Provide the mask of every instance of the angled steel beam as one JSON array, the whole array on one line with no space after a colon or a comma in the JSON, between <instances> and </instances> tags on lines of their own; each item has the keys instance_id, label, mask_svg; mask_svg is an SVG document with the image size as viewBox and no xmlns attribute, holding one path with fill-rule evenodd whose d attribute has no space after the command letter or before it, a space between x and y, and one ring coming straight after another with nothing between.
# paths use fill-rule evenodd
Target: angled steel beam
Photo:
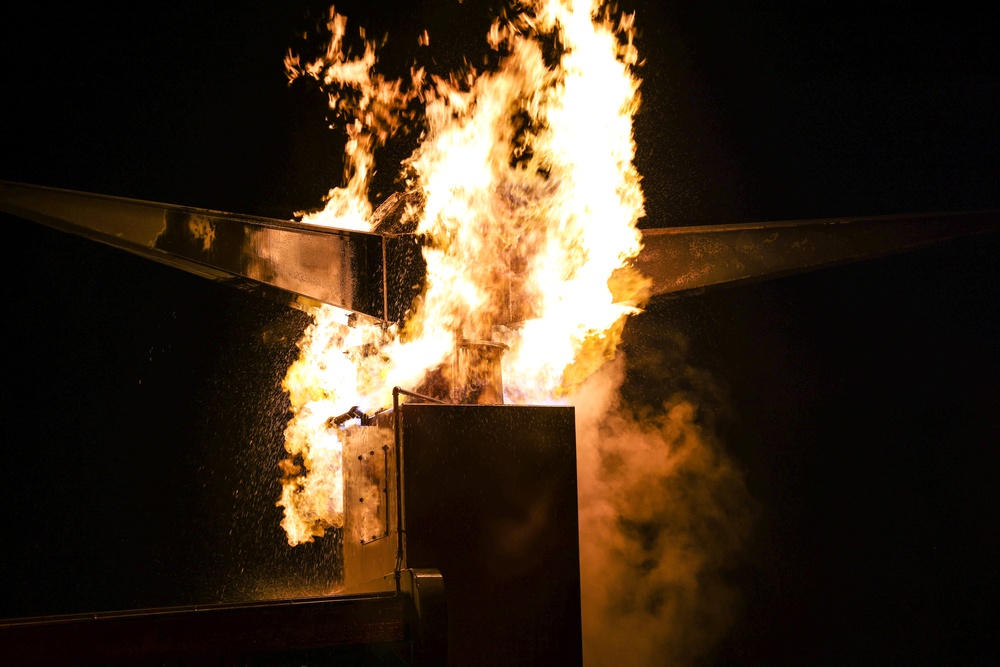
<instances>
[{"instance_id":1,"label":"angled steel beam","mask_svg":"<svg viewBox=\"0 0 1000 667\"><path fill-rule=\"evenodd\" d=\"M823 219L710 226L649 229L643 231L643 248L633 265L653 281L652 295L679 293L721 284L764 279L787 275L914 250L968 236L1000 232L1000 211L966 212Z\"/></svg>"},{"instance_id":2,"label":"angled steel beam","mask_svg":"<svg viewBox=\"0 0 1000 667\"><path fill-rule=\"evenodd\" d=\"M305 308L326 303L388 321L401 321L422 288L425 268L418 237L394 228L392 216L402 207L402 195L390 200L372 217L378 234L339 230L292 222L0 181L0 210L66 231L294 305ZM770 278L912 250L967 236L1000 232L1000 211L984 211L805 220L643 230L643 249L632 265L652 280L652 295L679 293L721 284Z\"/></svg>"},{"instance_id":3,"label":"angled steel beam","mask_svg":"<svg viewBox=\"0 0 1000 667\"><path fill-rule=\"evenodd\" d=\"M0 182L0 211L68 232L218 281L275 298L290 305L306 308L325 303L388 321L399 321L418 290L424 268L418 245L411 235L374 234L325 228L286 221L8 182ZM394 260L387 267L386 258Z\"/></svg>"}]
</instances>

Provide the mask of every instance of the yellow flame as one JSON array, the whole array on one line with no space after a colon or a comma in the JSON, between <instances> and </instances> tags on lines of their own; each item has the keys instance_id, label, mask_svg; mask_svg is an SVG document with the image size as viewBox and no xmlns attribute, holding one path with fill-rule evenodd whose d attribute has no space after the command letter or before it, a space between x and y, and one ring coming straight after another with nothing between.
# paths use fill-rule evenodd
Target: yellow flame
<instances>
[{"instance_id":1,"label":"yellow flame","mask_svg":"<svg viewBox=\"0 0 1000 667\"><path fill-rule=\"evenodd\" d=\"M347 21L331 9L329 46L324 57L303 66L293 54L285 60L290 78L306 76L322 81L347 133L345 187L331 189L326 208L304 220L344 228L365 229L372 209L366 193L374 164L373 149L387 141L402 124L417 122L411 108L419 99L422 142L402 166L408 188L422 194L422 207L409 212L425 239L426 285L413 313L400 329L371 323L349 326L342 311L322 310L300 343L300 356L285 380L294 413L285 435L289 453L281 501L290 545L308 541L343 521L340 429L330 420L357 405L371 411L388 406L392 386L416 387L454 353L456 337L497 341L510 347L502 363L507 402L568 402L575 387L613 356L624 320L642 305L645 281L627 267L642 245L636 223L643 214L643 196L633 158L632 118L639 104L632 16L621 16L616 24L600 0L523 0L521 14L492 26L486 40L500 57L495 70L426 78L415 68L407 84L377 75L375 47L368 41L362 56L349 59L343 47ZM555 58L544 50L554 37L559 47Z\"/></svg>"},{"instance_id":2,"label":"yellow flame","mask_svg":"<svg viewBox=\"0 0 1000 667\"><path fill-rule=\"evenodd\" d=\"M402 80L388 80L374 70L377 61L374 42L366 41L363 55L350 58L344 48L344 39L347 33L347 18L330 7L327 27L331 35L325 56L303 65L297 55L290 53L285 56L285 68L290 82L304 75L320 81L330 91L329 105L338 117L344 120L343 128L348 138L345 147L345 186L332 188L326 198L327 204L323 210L311 213L298 212L305 222L326 226L365 231L370 228L369 221L372 209L368 196L368 187L374 165L373 149L384 144L411 115L406 108L418 94L423 80L423 70L411 71L411 87L405 88Z\"/></svg>"}]
</instances>

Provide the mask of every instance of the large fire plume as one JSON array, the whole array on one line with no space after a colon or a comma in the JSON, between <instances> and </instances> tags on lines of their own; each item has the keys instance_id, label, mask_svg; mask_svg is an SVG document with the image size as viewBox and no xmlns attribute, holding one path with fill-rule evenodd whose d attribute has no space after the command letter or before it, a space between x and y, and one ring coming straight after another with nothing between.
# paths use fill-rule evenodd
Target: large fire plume
<instances>
[{"instance_id":1,"label":"large fire plume","mask_svg":"<svg viewBox=\"0 0 1000 667\"><path fill-rule=\"evenodd\" d=\"M641 306L644 281L627 267L642 245L636 224L644 212L640 178L633 164L632 118L639 104L631 16L614 18L596 2L525 2L516 17L494 23L486 39L498 55L496 67L480 73L470 67L445 79L414 67L407 81L377 75L375 43L365 40L363 54L352 57L345 48L348 20L331 9L329 47L319 59L304 64L293 54L285 60L290 77L313 77L321 82L346 133L345 186L331 190L324 211L304 216L305 222L364 230L372 212L367 185L374 166L374 151L405 124L421 123L422 141L402 166L401 180L416 202L405 214L425 240L426 287L403 326L386 328L376 323L347 324L341 312L321 311L301 342L301 356L285 379L295 415L286 433L290 455L282 500L289 543L298 544L342 523L338 430L329 427L328 420L357 406L368 412L389 406L392 386L419 388L431 373L447 373L457 340L491 341L508 347L502 361L506 402L564 403L577 385L612 355L624 320Z\"/></svg>"},{"instance_id":2,"label":"large fire plume","mask_svg":"<svg viewBox=\"0 0 1000 667\"><path fill-rule=\"evenodd\" d=\"M343 437L336 418L356 408L368 414L390 406L393 386L419 390L447 377L463 340L503 344L504 403L577 404L583 571L600 569L620 587L643 586L658 591L658 605L616 598L584 576L585 653L592 659L613 661L616 617L622 637L643 635L631 648L636 665L654 656L688 659L706 642L687 642L684 651L663 652L662 644L683 635L677 620L686 613L701 618L720 598L698 588L713 581L711 547L667 534L640 567L621 556L635 522L657 526L663 514L686 512L723 515L739 503L713 504L713 496L664 490L673 474L700 475L732 497L742 498L740 477L701 433L693 404L679 397L646 426L622 416L615 395L621 383L621 359L611 365L626 319L642 309L647 282L628 265L640 250L643 195L634 159L633 118L640 105L633 14L617 15L600 0L520 0L504 20L496 20L485 37L495 56L481 72L469 66L448 76L431 75L416 65L404 80L379 75L376 46L331 7L327 52L308 63L292 53L285 60L290 79L315 79L329 95L331 111L346 135L344 186L331 189L323 211L302 215L306 223L367 230L373 209L368 193L377 150L402 130L420 133L417 147L399 167L400 189L409 192L405 222L425 240L426 286L403 324L390 326L330 308L319 311L299 342L300 355L284 379L293 414L285 434L289 456L283 464L282 524L291 545L308 542L343 523ZM352 34L360 37L362 52L354 56L347 45ZM729 554L741 528L722 539ZM640 461L647 456L660 458L654 467ZM608 465L612 459L637 468Z\"/></svg>"}]
</instances>

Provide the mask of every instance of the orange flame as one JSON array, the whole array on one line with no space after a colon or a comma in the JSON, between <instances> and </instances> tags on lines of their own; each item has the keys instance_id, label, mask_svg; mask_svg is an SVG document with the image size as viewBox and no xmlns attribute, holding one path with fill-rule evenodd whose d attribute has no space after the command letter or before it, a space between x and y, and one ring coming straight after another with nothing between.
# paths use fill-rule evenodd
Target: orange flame
<instances>
[{"instance_id":1,"label":"orange flame","mask_svg":"<svg viewBox=\"0 0 1000 667\"><path fill-rule=\"evenodd\" d=\"M411 106L419 100L422 143L402 165L407 187L420 193L422 205L407 212L426 242L426 286L402 329L367 321L349 326L342 310L322 309L300 343L300 358L290 369L284 384L294 412L285 435L289 455L281 501L290 545L308 541L343 522L340 430L330 420L355 405L370 411L388 406L392 386L416 387L446 362L460 338L495 341L510 348L502 363L507 402L571 403L575 387L613 356L625 318L640 309L647 282L627 265L642 247L636 224L643 214L643 196L633 158L632 118L639 104L632 16L623 16L616 23L599 0L524 0L521 14L493 25L486 39L500 57L495 70L427 79L415 68L407 85L375 74L375 46L367 41L363 56L349 59L343 48L347 19L330 9L330 44L324 57L303 66L293 54L285 58L290 77L313 76L330 90L330 104L347 129L345 187L331 189L325 210L304 219L312 223L365 230L372 208L366 194L374 163L373 149L387 141L404 123L416 122ZM554 40L560 49L555 59L542 48Z\"/></svg>"}]
</instances>

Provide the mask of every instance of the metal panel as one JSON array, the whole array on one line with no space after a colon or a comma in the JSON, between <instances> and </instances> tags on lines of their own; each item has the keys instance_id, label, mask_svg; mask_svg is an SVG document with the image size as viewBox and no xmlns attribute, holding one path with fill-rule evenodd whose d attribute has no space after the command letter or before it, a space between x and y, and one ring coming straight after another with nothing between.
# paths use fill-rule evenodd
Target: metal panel
<instances>
[{"instance_id":1,"label":"metal panel","mask_svg":"<svg viewBox=\"0 0 1000 667\"><path fill-rule=\"evenodd\" d=\"M342 538L344 568L343 589L348 593L396 590L394 571L397 566L398 545L397 478L396 453L390 414L386 413L381 424L351 425L345 432L346 441L343 454L345 522Z\"/></svg>"},{"instance_id":2,"label":"metal panel","mask_svg":"<svg viewBox=\"0 0 1000 667\"><path fill-rule=\"evenodd\" d=\"M449 617L449 665L570 665L582 663L582 649L574 410L568 407L489 405L444 405L405 403L401 407L404 528L407 567L436 567L443 575Z\"/></svg>"}]
</instances>

